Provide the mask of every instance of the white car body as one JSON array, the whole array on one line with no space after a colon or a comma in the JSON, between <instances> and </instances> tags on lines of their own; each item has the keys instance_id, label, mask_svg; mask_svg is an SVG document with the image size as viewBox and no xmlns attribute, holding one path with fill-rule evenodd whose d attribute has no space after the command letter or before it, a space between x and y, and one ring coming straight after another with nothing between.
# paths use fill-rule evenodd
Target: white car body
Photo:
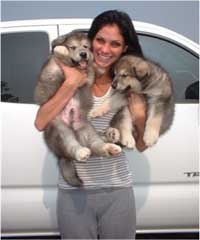
<instances>
[{"instance_id":1,"label":"white car body","mask_svg":"<svg viewBox=\"0 0 200 240\"><path fill-rule=\"evenodd\" d=\"M199 105L197 101L190 103L176 103L174 122L170 130L162 137L156 145L141 153L134 151L126 151L134 177L134 187L137 209L137 233L156 232L198 232L198 194L198 111ZM1 102L2 120L2 214L2 236L21 236L58 235L56 215L56 203L58 174L57 161L47 148L42 137L42 133L37 131L34 124L38 106L34 104ZM76 29L89 29L92 19L56 19L54 20L41 20L6 22L1 23L2 34L21 32L46 32L49 38L49 43L58 36ZM199 55L199 45L179 34L165 28L141 22L134 22L137 33L148 34L172 41Z\"/></svg>"}]
</instances>

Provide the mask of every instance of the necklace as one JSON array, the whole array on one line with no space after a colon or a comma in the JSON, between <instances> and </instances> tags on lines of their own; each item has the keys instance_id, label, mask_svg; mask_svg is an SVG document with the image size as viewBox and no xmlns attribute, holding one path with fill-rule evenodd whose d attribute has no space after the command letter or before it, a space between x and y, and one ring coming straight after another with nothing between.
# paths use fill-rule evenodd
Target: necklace
<instances>
[{"instance_id":1,"label":"necklace","mask_svg":"<svg viewBox=\"0 0 200 240\"><path fill-rule=\"evenodd\" d=\"M101 97L104 96L110 87L111 86L111 82L106 82L102 83L94 83L92 89L93 94L97 97Z\"/></svg>"},{"instance_id":2,"label":"necklace","mask_svg":"<svg viewBox=\"0 0 200 240\"><path fill-rule=\"evenodd\" d=\"M95 81L92 87L92 91L94 96L99 97L101 97L105 95L110 87L112 82L112 80L109 74L105 74L103 75L102 75L98 77L96 77Z\"/></svg>"}]
</instances>

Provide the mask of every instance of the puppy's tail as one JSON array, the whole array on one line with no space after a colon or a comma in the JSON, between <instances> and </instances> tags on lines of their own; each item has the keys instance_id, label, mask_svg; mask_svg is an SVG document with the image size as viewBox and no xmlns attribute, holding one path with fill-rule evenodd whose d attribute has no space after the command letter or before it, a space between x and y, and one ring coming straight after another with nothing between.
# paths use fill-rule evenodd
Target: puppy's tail
<instances>
[{"instance_id":1,"label":"puppy's tail","mask_svg":"<svg viewBox=\"0 0 200 240\"><path fill-rule=\"evenodd\" d=\"M59 161L59 166L62 174L64 178L67 182L69 184L75 187L81 187L83 186L83 182L79 177L75 168L73 161L67 160L69 159L61 158Z\"/></svg>"}]
</instances>

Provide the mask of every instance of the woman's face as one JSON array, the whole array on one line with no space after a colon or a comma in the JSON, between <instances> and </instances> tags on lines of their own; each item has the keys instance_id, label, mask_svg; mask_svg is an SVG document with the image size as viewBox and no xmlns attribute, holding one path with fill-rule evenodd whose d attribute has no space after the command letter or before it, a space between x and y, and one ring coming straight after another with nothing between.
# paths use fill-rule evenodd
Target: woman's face
<instances>
[{"instance_id":1,"label":"woman's face","mask_svg":"<svg viewBox=\"0 0 200 240\"><path fill-rule=\"evenodd\" d=\"M94 59L96 63L99 67L101 67L109 69L113 63L117 61L123 52L125 52L127 48L125 45L123 36L121 35L119 27L117 25L113 24L114 25L106 25L100 29L94 37L92 47L93 45L93 51Z\"/></svg>"}]
</instances>

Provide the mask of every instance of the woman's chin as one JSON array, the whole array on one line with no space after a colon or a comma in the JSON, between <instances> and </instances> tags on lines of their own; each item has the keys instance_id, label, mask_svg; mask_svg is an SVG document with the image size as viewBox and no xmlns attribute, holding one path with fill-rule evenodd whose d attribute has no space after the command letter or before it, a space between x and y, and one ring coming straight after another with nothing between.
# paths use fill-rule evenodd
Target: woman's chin
<instances>
[{"instance_id":1,"label":"woman's chin","mask_svg":"<svg viewBox=\"0 0 200 240\"><path fill-rule=\"evenodd\" d=\"M113 64L110 62L105 62L95 61L98 67L105 68L105 69L110 68L110 66Z\"/></svg>"}]
</instances>

